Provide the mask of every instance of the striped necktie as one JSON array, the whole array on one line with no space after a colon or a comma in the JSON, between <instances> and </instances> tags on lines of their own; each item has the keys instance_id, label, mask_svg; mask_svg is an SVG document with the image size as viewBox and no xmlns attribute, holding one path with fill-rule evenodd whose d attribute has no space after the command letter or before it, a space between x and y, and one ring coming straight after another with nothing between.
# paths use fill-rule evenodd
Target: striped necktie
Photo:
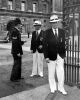
<instances>
[{"instance_id":1,"label":"striped necktie","mask_svg":"<svg viewBox=\"0 0 80 100\"><path fill-rule=\"evenodd\" d=\"M36 40L38 37L38 32L36 30Z\"/></svg>"},{"instance_id":2,"label":"striped necktie","mask_svg":"<svg viewBox=\"0 0 80 100\"><path fill-rule=\"evenodd\" d=\"M55 28L55 34L56 40L58 38L57 31Z\"/></svg>"}]
</instances>

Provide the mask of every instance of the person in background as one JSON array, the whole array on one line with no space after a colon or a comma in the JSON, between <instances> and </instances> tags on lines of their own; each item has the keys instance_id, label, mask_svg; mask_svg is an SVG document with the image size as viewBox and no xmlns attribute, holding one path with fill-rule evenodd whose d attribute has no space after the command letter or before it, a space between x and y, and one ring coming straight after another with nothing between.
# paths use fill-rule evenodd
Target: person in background
<instances>
[{"instance_id":1,"label":"person in background","mask_svg":"<svg viewBox=\"0 0 80 100\"><path fill-rule=\"evenodd\" d=\"M42 25L40 20L36 20L33 25L34 25L35 29L36 30L32 32L31 46L31 49L30 47L32 54L33 52L33 63L32 74L30 76L32 77L36 75L40 75L38 76L43 77L43 58L44 60L43 51L43 36L44 32L41 28L41 24Z\"/></svg>"},{"instance_id":2,"label":"person in background","mask_svg":"<svg viewBox=\"0 0 80 100\"><path fill-rule=\"evenodd\" d=\"M21 34L22 24L20 19L19 18L15 18L14 21L14 27L11 31L12 44L12 48L11 53L13 57L14 61L14 62L11 74L10 80L14 82L19 81L20 79L24 79L21 77L21 71L22 57L23 53L22 46L24 43L24 41L21 41Z\"/></svg>"},{"instance_id":3,"label":"person in background","mask_svg":"<svg viewBox=\"0 0 80 100\"><path fill-rule=\"evenodd\" d=\"M46 30L45 32L44 41L44 56L48 66L48 70L49 84L51 92L54 93L58 90L60 92L64 95L67 95L67 93L64 88L64 65L65 51L66 51L65 46L65 34L64 30L58 27L58 23L60 20L57 15L52 15L50 18L50 23L52 27L51 28ZM55 73L56 73L58 81L58 83L56 83L55 77Z\"/></svg>"}]
</instances>

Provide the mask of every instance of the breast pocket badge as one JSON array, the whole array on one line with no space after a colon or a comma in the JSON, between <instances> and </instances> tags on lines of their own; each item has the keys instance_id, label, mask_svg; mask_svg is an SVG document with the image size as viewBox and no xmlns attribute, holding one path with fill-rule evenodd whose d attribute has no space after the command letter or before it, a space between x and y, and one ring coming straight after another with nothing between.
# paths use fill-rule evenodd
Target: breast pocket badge
<instances>
[{"instance_id":1,"label":"breast pocket badge","mask_svg":"<svg viewBox=\"0 0 80 100\"><path fill-rule=\"evenodd\" d=\"M60 42L62 42L62 38L61 37Z\"/></svg>"},{"instance_id":2,"label":"breast pocket badge","mask_svg":"<svg viewBox=\"0 0 80 100\"><path fill-rule=\"evenodd\" d=\"M41 37L40 40L41 42L43 39L43 37Z\"/></svg>"},{"instance_id":3,"label":"breast pocket badge","mask_svg":"<svg viewBox=\"0 0 80 100\"><path fill-rule=\"evenodd\" d=\"M39 45L39 49L42 49L44 47L41 45Z\"/></svg>"}]
</instances>

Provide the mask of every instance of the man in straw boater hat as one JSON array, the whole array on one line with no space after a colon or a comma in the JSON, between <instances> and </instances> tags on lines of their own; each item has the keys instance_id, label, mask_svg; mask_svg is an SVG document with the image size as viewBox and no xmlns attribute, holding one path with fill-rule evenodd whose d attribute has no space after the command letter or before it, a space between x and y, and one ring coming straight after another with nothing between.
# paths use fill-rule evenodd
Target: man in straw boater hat
<instances>
[{"instance_id":1,"label":"man in straw boater hat","mask_svg":"<svg viewBox=\"0 0 80 100\"><path fill-rule=\"evenodd\" d=\"M52 27L53 28L48 29L45 31L44 44L44 56L48 65L49 82L50 88L52 93L53 93L58 90L60 92L64 95L67 95L67 93L64 88L64 66L65 50L65 33L63 29L58 28L58 23L60 20L57 15L52 15L50 18L50 23ZM56 73L58 81L58 83L56 83L55 77L55 73Z\"/></svg>"},{"instance_id":2,"label":"man in straw boater hat","mask_svg":"<svg viewBox=\"0 0 80 100\"><path fill-rule=\"evenodd\" d=\"M15 18L14 21L14 27L11 32L12 42L12 48L11 52L14 60L14 62L11 74L10 80L14 82L18 81L24 78L21 77L21 69L22 57L23 53L22 46L24 43L24 41L21 41L21 32L22 24L20 19L19 18Z\"/></svg>"},{"instance_id":3,"label":"man in straw boater hat","mask_svg":"<svg viewBox=\"0 0 80 100\"><path fill-rule=\"evenodd\" d=\"M33 63L32 74L30 76L32 77L36 75L40 75L38 76L43 77L43 57L44 59L43 54L43 36L44 32L41 28L42 25L40 20L36 20L33 25L35 29L36 30L32 32L31 46L31 49L30 47L32 54L33 52Z\"/></svg>"}]
</instances>

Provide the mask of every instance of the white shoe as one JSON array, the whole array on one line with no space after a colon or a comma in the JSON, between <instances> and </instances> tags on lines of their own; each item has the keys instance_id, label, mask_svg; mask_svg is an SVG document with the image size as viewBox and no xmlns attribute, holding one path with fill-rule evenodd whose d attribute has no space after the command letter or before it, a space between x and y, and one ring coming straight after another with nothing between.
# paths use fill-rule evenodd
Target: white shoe
<instances>
[{"instance_id":1,"label":"white shoe","mask_svg":"<svg viewBox=\"0 0 80 100\"><path fill-rule=\"evenodd\" d=\"M62 90L58 89L58 91L62 93L63 95L67 95L67 93L63 88Z\"/></svg>"},{"instance_id":2,"label":"white shoe","mask_svg":"<svg viewBox=\"0 0 80 100\"><path fill-rule=\"evenodd\" d=\"M43 74L39 74L41 78L42 76L43 78Z\"/></svg>"},{"instance_id":3,"label":"white shoe","mask_svg":"<svg viewBox=\"0 0 80 100\"><path fill-rule=\"evenodd\" d=\"M30 77L33 77L35 75L31 74Z\"/></svg>"},{"instance_id":4,"label":"white shoe","mask_svg":"<svg viewBox=\"0 0 80 100\"><path fill-rule=\"evenodd\" d=\"M57 90L53 90L53 92L51 89L51 93L55 93L56 91Z\"/></svg>"}]
</instances>

